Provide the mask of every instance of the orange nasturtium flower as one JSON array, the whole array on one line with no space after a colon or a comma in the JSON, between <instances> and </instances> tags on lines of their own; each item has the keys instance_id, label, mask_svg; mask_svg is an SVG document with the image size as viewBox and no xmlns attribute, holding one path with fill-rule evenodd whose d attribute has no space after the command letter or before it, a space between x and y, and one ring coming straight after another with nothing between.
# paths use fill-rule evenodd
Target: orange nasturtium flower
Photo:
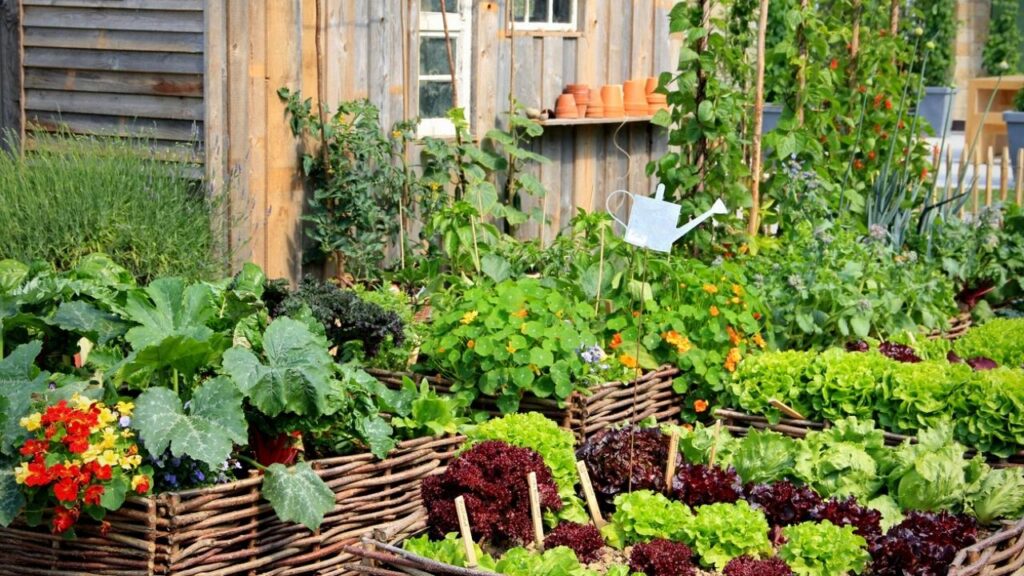
<instances>
[{"instance_id":1,"label":"orange nasturtium flower","mask_svg":"<svg viewBox=\"0 0 1024 576\"><path fill-rule=\"evenodd\" d=\"M766 343L760 333L756 333L752 338L752 340L759 348L763 349L766 347Z\"/></svg>"},{"instance_id":2,"label":"orange nasturtium flower","mask_svg":"<svg viewBox=\"0 0 1024 576\"><path fill-rule=\"evenodd\" d=\"M712 305L709 310L710 315L713 317L717 317L719 314L719 310L717 306L713 305Z\"/></svg>"},{"instance_id":3,"label":"orange nasturtium flower","mask_svg":"<svg viewBox=\"0 0 1024 576\"><path fill-rule=\"evenodd\" d=\"M739 345L743 340L739 333L734 330L732 326L727 326L726 329L730 341L733 346Z\"/></svg>"},{"instance_id":4,"label":"orange nasturtium flower","mask_svg":"<svg viewBox=\"0 0 1024 576\"><path fill-rule=\"evenodd\" d=\"M626 367L631 369L635 369L638 365L637 360L633 357L627 354L623 354L619 357L619 361Z\"/></svg>"},{"instance_id":5,"label":"orange nasturtium flower","mask_svg":"<svg viewBox=\"0 0 1024 576\"><path fill-rule=\"evenodd\" d=\"M475 346L475 340L471 339L467 341L466 345L468 349L473 349Z\"/></svg>"},{"instance_id":6,"label":"orange nasturtium flower","mask_svg":"<svg viewBox=\"0 0 1024 576\"><path fill-rule=\"evenodd\" d=\"M742 295L743 289L741 285L737 284L733 284L732 287L733 294L738 297Z\"/></svg>"},{"instance_id":7,"label":"orange nasturtium flower","mask_svg":"<svg viewBox=\"0 0 1024 576\"><path fill-rule=\"evenodd\" d=\"M712 284L704 284L703 286L703 290L709 294L715 294L718 292L718 288L716 285Z\"/></svg>"},{"instance_id":8,"label":"orange nasturtium flower","mask_svg":"<svg viewBox=\"0 0 1024 576\"><path fill-rule=\"evenodd\" d=\"M609 348L613 350L617 349L622 343L622 337L620 333L615 333L613 336L609 345Z\"/></svg>"},{"instance_id":9,"label":"orange nasturtium flower","mask_svg":"<svg viewBox=\"0 0 1024 576\"><path fill-rule=\"evenodd\" d=\"M663 334L663 339L669 344L676 347L678 353L682 354L687 352L692 348L692 344L687 336L683 336L676 331L672 330Z\"/></svg>"},{"instance_id":10,"label":"orange nasturtium flower","mask_svg":"<svg viewBox=\"0 0 1024 576\"><path fill-rule=\"evenodd\" d=\"M734 347L729 350L724 365L725 369L730 372L734 372L741 358L741 354L739 348Z\"/></svg>"},{"instance_id":11,"label":"orange nasturtium flower","mask_svg":"<svg viewBox=\"0 0 1024 576\"><path fill-rule=\"evenodd\" d=\"M520 311L514 312L511 315L518 318L523 319L527 316L528 312L526 308L524 307L519 310Z\"/></svg>"},{"instance_id":12,"label":"orange nasturtium flower","mask_svg":"<svg viewBox=\"0 0 1024 576\"><path fill-rule=\"evenodd\" d=\"M708 408L708 402L702 399L699 399L694 402L694 409L697 413L701 413L705 412Z\"/></svg>"}]
</instances>

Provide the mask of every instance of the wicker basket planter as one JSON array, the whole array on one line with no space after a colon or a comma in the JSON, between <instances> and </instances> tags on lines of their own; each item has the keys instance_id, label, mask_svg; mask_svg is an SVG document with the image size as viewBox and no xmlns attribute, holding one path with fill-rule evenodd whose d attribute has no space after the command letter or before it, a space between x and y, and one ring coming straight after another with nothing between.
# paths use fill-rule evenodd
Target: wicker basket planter
<instances>
[{"instance_id":1,"label":"wicker basket planter","mask_svg":"<svg viewBox=\"0 0 1024 576\"><path fill-rule=\"evenodd\" d=\"M332 574L344 573L341 565L352 560L341 548L386 525L391 531L389 539L402 539L423 529L423 522L414 518L421 505L418 486L424 477L442 472L465 439L460 436L439 438L424 438L403 442L383 461L367 453L313 461L312 465L335 493L336 505L315 534L296 524L282 523L259 493L261 478L257 476L218 486L129 500L122 509L107 516L111 526L106 536L92 521L83 520L77 528L78 538L68 539L50 535L45 526L31 528L17 524L0 532L0 576L150 576Z\"/></svg>"},{"instance_id":2,"label":"wicker basket planter","mask_svg":"<svg viewBox=\"0 0 1024 576\"><path fill-rule=\"evenodd\" d=\"M626 422L633 423L652 417L659 422L670 420L681 412L682 406L673 388L673 380L682 373L677 367L665 366L640 376L635 386L632 382L613 382L602 384L591 389L589 394L572 393L563 408L554 399L529 396L521 399L519 412L538 412L573 432L580 443L597 432L612 425ZM427 377L405 373L369 370L371 374L390 387L401 387L404 376L418 380L424 378L441 393L451 392L451 382L437 376ZM481 396L473 404L474 409L484 411L497 416L502 415L493 398Z\"/></svg>"},{"instance_id":3,"label":"wicker basket planter","mask_svg":"<svg viewBox=\"0 0 1024 576\"><path fill-rule=\"evenodd\" d=\"M978 575L993 576L1018 575L1024 567L1024 518L1014 524L1006 525L1003 529L989 537L982 540L967 548L960 550L950 567L948 576L974 576Z\"/></svg>"},{"instance_id":4,"label":"wicker basket planter","mask_svg":"<svg viewBox=\"0 0 1024 576\"><path fill-rule=\"evenodd\" d=\"M715 414L722 422L725 428L731 432L742 435L751 429L769 429L796 438L803 438L810 430L822 430L828 427L828 423L803 420L781 418L777 424L770 423L767 418L732 410L718 409ZM1016 466L1024 466L1024 450L1005 458L989 457L989 464L997 467ZM916 441L913 437L886 431L882 431L886 445L893 446L898 445L907 440Z\"/></svg>"},{"instance_id":5,"label":"wicker basket planter","mask_svg":"<svg viewBox=\"0 0 1024 576\"><path fill-rule=\"evenodd\" d=\"M970 312L964 312L953 317L949 321L949 327L944 330L935 330L928 335L928 338L933 339L944 338L950 340L954 340L964 335L969 330L973 323L972 317Z\"/></svg>"}]
</instances>

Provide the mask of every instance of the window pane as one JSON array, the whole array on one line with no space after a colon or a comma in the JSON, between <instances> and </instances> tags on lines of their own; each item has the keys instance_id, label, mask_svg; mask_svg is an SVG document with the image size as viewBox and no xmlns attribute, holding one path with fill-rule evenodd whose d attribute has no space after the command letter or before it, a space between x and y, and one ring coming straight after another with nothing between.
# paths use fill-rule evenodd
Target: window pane
<instances>
[{"instance_id":1,"label":"window pane","mask_svg":"<svg viewBox=\"0 0 1024 576\"><path fill-rule=\"evenodd\" d=\"M421 37L420 44L420 52L419 75L445 75L450 74L450 70L447 51L446 42L443 37ZM458 38L451 38L453 56L458 54Z\"/></svg>"},{"instance_id":2,"label":"window pane","mask_svg":"<svg viewBox=\"0 0 1024 576\"><path fill-rule=\"evenodd\" d=\"M441 118L446 117L448 110L452 108L452 86L450 82L430 81L421 81L419 89L419 112L421 117L426 118Z\"/></svg>"},{"instance_id":3,"label":"window pane","mask_svg":"<svg viewBox=\"0 0 1024 576\"><path fill-rule=\"evenodd\" d=\"M571 23L573 19L572 10L572 5L574 4L574 0L550 0L554 2L554 6L553 19L555 23Z\"/></svg>"},{"instance_id":4,"label":"window pane","mask_svg":"<svg viewBox=\"0 0 1024 576\"><path fill-rule=\"evenodd\" d=\"M531 10L530 21L533 22L544 23L548 21L548 5L551 0L531 0Z\"/></svg>"},{"instance_id":5,"label":"window pane","mask_svg":"<svg viewBox=\"0 0 1024 576\"><path fill-rule=\"evenodd\" d=\"M527 8L528 0L514 0L513 5L513 17L515 21L520 22L525 21L525 16Z\"/></svg>"},{"instance_id":6,"label":"window pane","mask_svg":"<svg viewBox=\"0 0 1024 576\"><path fill-rule=\"evenodd\" d=\"M421 12L441 12L441 0L421 0ZM448 13L454 13L458 12L458 4L459 0L445 0L445 8Z\"/></svg>"}]
</instances>

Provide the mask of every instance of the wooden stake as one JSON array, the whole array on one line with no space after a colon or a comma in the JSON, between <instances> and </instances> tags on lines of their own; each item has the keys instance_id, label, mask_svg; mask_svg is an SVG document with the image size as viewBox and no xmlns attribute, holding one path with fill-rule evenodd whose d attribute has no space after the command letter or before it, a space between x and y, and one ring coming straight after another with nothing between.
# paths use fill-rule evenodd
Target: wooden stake
<instances>
[{"instance_id":1,"label":"wooden stake","mask_svg":"<svg viewBox=\"0 0 1024 576\"><path fill-rule=\"evenodd\" d=\"M455 499L455 503L461 534L466 556L466 568L473 568L477 566L477 560L474 540L473 540L465 504L464 497L460 496Z\"/></svg>"},{"instance_id":2,"label":"wooden stake","mask_svg":"<svg viewBox=\"0 0 1024 576\"><path fill-rule=\"evenodd\" d=\"M668 460L666 465L665 480L666 490L671 490L672 486L672 481L676 472L677 462L677 456L679 440L679 432L676 428L671 434L668 454Z\"/></svg>"},{"instance_id":3,"label":"wooden stake","mask_svg":"<svg viewBox=\"0 0 1024 576\"><path fill-rule=\"evenodd\" d=\"M794 409L786 404L774 398L769 400L769 404L787 416L794 419L805 420L804 416Z\"/></svg>"},{"instance_id":4,"label":"wooden stake","mask_svg":"<svg viewBox=\"0 0 1024 576\"><path fill-rule=\"evenodd\" d=\"M890 36L896 36L899 30L900 14L900 0L891 0L890 11Z\"/></svg>"},{"instance_id":5,"label":"wooden stake","mask_svg":"<svg viewBox=\"0 0 1024 576\"><path fill-rule=\"evenodd\" d=\"M756 236L759 224L760 198L760 184L762 165L762 145L761 140L763 128L764 86L766 39L769 0L760 0L758 35L757 40L754 106L754 123L752 139L752 155L751 208L748 224L748 235Z\"/></svg>"},{"instance_id":6,"label":"wooden stake","mask_svg":"<svg viewBox=\"0 0 1024 576\"><path fill-rule=\"evenodd\" d=\"M721 420L716 420L709 457L708 466L714 466L717 454L717 450L722 426Z\"/></svg>"},{"instance_id":7,"label":"wooden stake","mask_svg":"<svg viewBox=\"0 0 1024 576\"><path fill-rule=\"evenodd\" d=\"M950 196L953 177L953 169L954 165L952 153L952 148L946 148L946 172L945 191L943 197L942 195L943 200L948 200ZM947 214L951 212L944 208L940 211Z\"/></svg>"},{"instance_id":8,"label":"wooden stake","mask_svg":"<svg viewBox=\"0 0 1024 576\"><path fill-rule=\"evenodd\" d=\"M535 546L538 551L542 551L544 546L544 534L539 492L536 473L531 471L527 476L529 491L530 507L534 533L534 540Z\"/></svg>"},{"instance_id":9,"label":"wooden stake","mask_svg":"<svg viewBox=\"0 0 1024 576\"><path fill-rule=\"evenodd\" d=\"M1011 158L1008 147L1004 146L1002 150L1001 161L1000 194L1000 200L1004 203L1007 199L1009 186Z\"/></svg>"},{"instance_id":10,"label":"wooden stake","mask_svg":"<svg viewBox=\"0 0 1024 576\"><path fill-rule=\"evenodd\" d=\"M993 201L993 193L992 178L995 171L994 168L994 156L993 149L990 145L987 149L986 162L985 194L985 206L990 206Z\"/></svg>"},{"instance_id":11,"label":"wooden stake","mask_svg":"<svg viewBox=\"0 0 1024 576\"><path fill-rule=\"evenodd\" d=\"M1016 203L1019 205L1024 204L1024 148L1018 149L1017 162L1017 169L1015 175L1015 181Z\"/></svg>"},{"instance_id":12,"label":"wooden stake","mask_svg":"<svg viewBox=\"0 0 1024 576\"><path fill-rule=\"evenodd\" d=\"M602 515L589 477L589 473L585 463L582 461L577 461L576 465L586 502L594 525L598 528L603 527L606 523Z\"/></svg>"},{"instance_id":13,"label":"wooden stake","mask_svg":"<svg viewBox=\"0 0 1024 576\"><path fill-rule=\"evenodd\" d=\"M973 200L973 211L976 215L979 209L979 194L978 175L980 171L979 159L977 154L975 154L973 160L973 175L971 189L971 196Z\"/></svg>"}]
</instances>

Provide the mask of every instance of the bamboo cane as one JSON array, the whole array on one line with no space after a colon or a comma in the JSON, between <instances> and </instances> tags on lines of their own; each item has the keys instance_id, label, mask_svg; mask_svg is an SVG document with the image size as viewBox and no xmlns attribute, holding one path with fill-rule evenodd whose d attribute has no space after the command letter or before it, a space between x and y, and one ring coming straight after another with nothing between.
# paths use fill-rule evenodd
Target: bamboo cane
<instances>
[{"instance_id":1,"label":"bamboo cane","mask_svg":"<svg viewBox=\"0 0 1024 576\"><path fill-rule=\"evenodd\" d=\"M987 149L986 160L985 194L985 206L990 206L993 201L993 190L992 179L994 171L994 156L993 149L990 145Z\"/></svg>"},{"instance_id":2,"label":"bamboo cane","mask_svg":"<svg viewBox=\"0 0 1024 576\"><path fill-rule=\"evenodd\" d=\"M1011 160L1008 147L1004 146L1002 150L1001 159L1000 192L1000 199L1003 203L1007 200L1010 175L1010 166Z\"/></svg>"},{"instance_id":3,"label":"bamboo cane","mask_svg":"<svg viewBox=\"0 0 1024 576\"><path fill-rule=\"evenodd\" d=\"M757 41L754 122L752 142L752 176L751 189L752 203L748 226L748 232L752 237L757 235L760 206L760 185L762 165L762 144L761 139L763 128L765 53L766 34L769 0L760 0L759 23Z\"/></svg>"}]
</instances>

